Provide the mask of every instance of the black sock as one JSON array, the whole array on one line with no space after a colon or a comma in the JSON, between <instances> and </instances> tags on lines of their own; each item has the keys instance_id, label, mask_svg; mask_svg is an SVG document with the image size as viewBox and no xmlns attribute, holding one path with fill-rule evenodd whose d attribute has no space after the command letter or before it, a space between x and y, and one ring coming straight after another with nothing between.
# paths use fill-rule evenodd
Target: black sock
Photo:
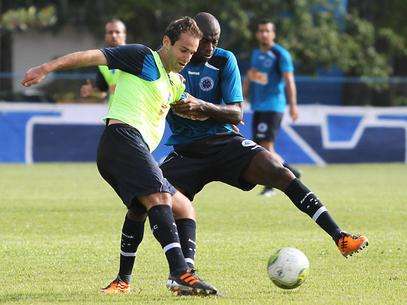
<instances>
[{"instance_id":1,"label":"black sock","mask_svg":"<svg viewBox=\"0 0 407 305\"><path fill-rule=\"evenodd\" d=\"M137 249L143 238L144 232L144 225L145 221L134 221L130 219L126 216L123 224L122 231L121 241L120 262L120 267L118 275L119 279L130 283L134 263Z\"/></svg>"},{"instance_id":2,"label":"black sock","mask_svg":"<svg viewBox=\"0 0 407 305\"><path fill-rule=\"evenodd\" d=\"M188 269L182 252L177 229L173 216L171 207L167 205L155 205L148 212L149 221L152 232L161 245L165 253L168 262L171 275L179 275Z\"/></svg>"},{"instance_id":3,"label":"black sock","mask_svg":"<svg viewBox=\"0 0 407 305\"><path fill-rule=\"evenodd\" d=\"M185 218L176 220L176 223L178 230L180 241L181 246L184 257L187 264L189 268L194 268L195 262L194 263L196 251L196 223L193 219Z\"/></svg>"},{"instance_id":4,"label":"black sock","mask_svg":"<svg viewBox=\"0 0 407 305\"><path fill-rule=\"evenodd\" d=\"M290 170L295 176L296 178L300 178L301 177L301 173L295 168L290 165L286 162L284 160L283 165L283 166Z\"/></svg>"},{"instance_id":5,"label":"black sock","mask_svg":"<svg viewBox=\"0 0 407 305\"><path fill-rule=\"evenodd\" d=\"M325 231L336 241L341 237L341 231L335 222L331 217L325 207L319 200L306 186L302 184L300 180L294 179L290 184L285 191L285 193L291 200L295 204L297 208L308 215Z\"/></svg>"}]
</instances>

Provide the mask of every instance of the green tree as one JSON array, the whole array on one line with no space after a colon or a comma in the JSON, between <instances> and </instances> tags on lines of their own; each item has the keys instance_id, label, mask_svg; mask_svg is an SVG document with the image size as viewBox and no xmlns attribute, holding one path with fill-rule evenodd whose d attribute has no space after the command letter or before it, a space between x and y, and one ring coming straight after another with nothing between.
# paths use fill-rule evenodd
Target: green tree
<instances>
[{"instance_id":1,"label":"green tree","mask_svg":"<svg viewBox=\"0 0 407 305\"><path fill-rule=\"evenodd\" d=\"M260 16L265 16L273 19L277 27L279 41L291 51L301 74L314 74L321 67L329 68L333 66L338 67L348 75L361 76L389 76L392 72L391 62L396 55L405 53L406 42L404 37L391 28L376 24L360 16L358 10L347 11L343 5L343 1L313 0L262 1L248 0L242 2L243 8L254 20ZM385 41L380 47L377 41ZM404 19L398 20L405 23Z\"/></svg>"},{"instance_id":2,"label":"green tree","mask_svg":"<svg viewBox=\"0 0 407 305\"><path fill-rule=\"evenodd\" d=\"M379 37L376 41L376 47L383 52L387 52L389 48L391 55L390 61L396 75L407 75L407 57L405 53L405 48L407 33L407 22L405 17L405 13L407 10L407 1L403 0L372 1L366 0L349 0L349 7L362 18L371 22L376 27L376 31Z\"/></svg>"},{"instance_id":3,"label":"green tree","mask_svg":"<svg viewBox=\"0 0 407 305\"><path fill-rule=\"evenodd\" d=\"M135 0L124 0L118 5L116 1L108 0L98 2L86 0L75 0L71 1L58 1L64 12L58 14L60 21L86 26L101 38L103 30L103 22L112 17L119 17L127 23L131 41L143 42L155 48L161 43L161 33L171 19L185 15L193 15L200 11L209 11L218 17L222 25L221 45L233 50L243 58L248 57L248 51L256 44L253 38L253 32L250 28L259 17L270 17L277 26L279 41L291 51L295 60L299 73L314 74L321 68L339 67L347 74L355 76L389 76L392 72L392 63L397 56L405 56L406 44L404 30L400 32L396 28L407 22L403 18L403 1L386 1L399 3L395 5L387 4L386 18L379 17L380 4L373 5L375 18L368 18L360 13L365 7L354 4L358 1L351 1L349 12L344 5L344 1L336 0L226 0L191 1ZM364 0L360 3L371 3L371 1ZM389 16L397 16L397 21ZM100 16L105 17L101 21Z\"/></svg>"},{"instance_id":4,"label":"green tree","mask_svg":"<svg viewBox=\"0 0 407 305\"><path fill-rule=\"evenodd\" d=\"M407 2L403 0L373 1L363 0L239 0L221 0L195 1L175 0L171 1L157 0L123 0L119 2L115 0L94 1L88 0L57 0L53 1L42 1L42 8L46 5L54 5L57 22L52 26L56 32L66 24L70 24L80 29L87 28L97 37L103 37L104 22L113 17L121 18L128 25L129 41L144 43L152 47L158 47L161 42L161 33L171 19L185 15L193 15L200 11L209 11L219 18L222 26L221 46L233 50L242 58L248 58L249 50L256 45L253 34L253 26L258 18L267 17L272 19L277 27L278 41L290 50L294 58L299 73L312 75L322 68L339 67L346 75L359 76L379 76L386 77L393 74L394 63L402 59L407 60L406 47L407 28L405 14ZM39 1L13 1L7 0L0 3L12 3L13 8L23 7L26 9ZM0 32L10 35L11 31L4 28ZM344 7L344 2L349 2L349 8ZM11 30L24 30L20 26Z\"/></svg>"}]
</instances>

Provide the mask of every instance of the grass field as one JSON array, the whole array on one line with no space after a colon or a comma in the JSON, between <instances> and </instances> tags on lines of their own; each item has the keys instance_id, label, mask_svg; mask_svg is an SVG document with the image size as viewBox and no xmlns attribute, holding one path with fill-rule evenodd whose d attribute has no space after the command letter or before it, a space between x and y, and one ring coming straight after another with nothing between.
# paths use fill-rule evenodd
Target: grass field
<instances>
[{"instance_id":1,"label":"grass field","mask_svg":"<svg viewBox=\"0 0 407 305\"><path fill-rule=\"evenodd\" d=\"M54 164L28 166L0 165L0 304L262 304L407 304L407 247L405 241L407 234L407 166L399 164L330 166L325 168L302 167L304 182L318 194L344 230L366 234L371 241L367 250L347 260L340 255L332 241L305 215L301 213L281 194L265 199L258 196L259 188L249 192L243 192L218 183L209 184L196 199L198 215L198 251L197 262L201 276L216 286L225 296L221 298L177 297L166 291L165 284L168 270L162 251L148 229L139 251L134 272L133 291L127 295L107 296L99 294L99 288L107 284L117 274L120 231L125 210L114 193L99 176L94 164ZM310 274L303 286L294 291L284 291L274 286L267 276L266 265L269 255L279 248L286 246L298 247L307 255L311 263Z\"/></svg>"}]
</instances>

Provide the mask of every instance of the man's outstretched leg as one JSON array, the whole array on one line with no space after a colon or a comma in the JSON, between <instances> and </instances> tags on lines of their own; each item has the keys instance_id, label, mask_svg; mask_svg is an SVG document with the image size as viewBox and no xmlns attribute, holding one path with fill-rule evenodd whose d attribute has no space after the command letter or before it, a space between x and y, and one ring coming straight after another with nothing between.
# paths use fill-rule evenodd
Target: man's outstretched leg
<instances>
[{"instance_id":1,"label":"man's outstretched leg","mask_svg":"<svg viewBox=\"0 0 407 305\"><path fill-rule=\"evenodd\" d=\"M362 249L368 245L368 240L365 236L352 235L341 230L330 215L325 207L312 191L311 192L299 179L294 179L284 191L285 193L297 207L300 210L308 215L326 232L332 237L342 255L346 257Z\"/></svg>"},{"instance_id":2,"label":"man's outstretched leg","mask_svg":"<svg viewBox=\"0 0 407 305\"><path fill-rule=\"evenodd\" d=\"M368 245L368 239L363 236L352 235L341 230L328 212L326 208L317 197L314 193L309 190L292 172L283 166L280 162L276 161L270 153L263 151L254 156L248 168L242 176L247 181L254 184L271 185L281 190L287 195L297 208L309 216L326 232L332 237L342 255L346 257L362 249Z\"/></svg>"},{"instance_id":3,"label":"man's outstretched leg","mask_svg":"<svg viewBox=\"0 0 407 305\"><path fill-rule=\"evenodd\" d=\"M294 167L284 160L276 151L274 146L277 135L280 129L281 123L283 117L282 113L272 111L268 112L261 113L258 112L254 114L253 121L252 131L255 136L254 141L267 150L273 157L277 161L284 165L283 166L287 168L298 178L300 178L301 174L299 170ZM272 185L265 185L260 195L268 197L277 194Z\"/></svg>"},{"instance_id":4,"label":"man's outstretched leg","mask_svg":"<svg viewBox=\"0 0 407 305\"><path fill-rule=\"evenodd\" d=\"M261 195L266 197L270 197L276 194L276 192L272 186L267 186L266 184L260 194ZM295 168L291 165L287 163L288 162L282 160L282 165L288 169L294 174L296 178L300 178L301 176L301 174L299 170Z\"/></svg>"}]
</instances>

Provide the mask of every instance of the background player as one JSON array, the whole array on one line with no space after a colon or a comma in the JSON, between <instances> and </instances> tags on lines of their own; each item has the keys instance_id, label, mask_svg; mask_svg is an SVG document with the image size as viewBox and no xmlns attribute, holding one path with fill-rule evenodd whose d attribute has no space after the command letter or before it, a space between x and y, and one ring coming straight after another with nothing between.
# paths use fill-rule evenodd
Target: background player
<instances>
[{"instance_id":1,"label":"background player","mask_svg":"<svg viewBox=\"0 0 407 305\"><path fill-rule=\"evenodd\" d=\"M110 105L113 99L113 95L117 81L119 73L116 69L110 69L104 65L100 65L97 72L96 76L95 87L90 80L87 80L86 84L82 85L80 92L80 96L85 98L90 97L95 97L101 100L104 100L108 94L108 104ZM117 19L112 19L105 24L105 45L108 47L115 47L126 44L126 39L127 33L125 24L121 20Z\"/></svg>"},{"instance_id":2,"label":"background player","mask_svg":"<svg viewBox=\"0 0 407 305\"><path fill-rule=\"evenodd\" d=\"M256 37L259 43L259 48L252 51L251 64L244 81L244 95L251 104L251 108L254 112L252 128L253 139L271 153L275 159L282 163L294 173L297 178L301 177L299 171L294 168L284 161L282 157L275 151L274 145L277 134L280 128L281 123L286 106L286 100L288 100L290 116L294 123L298 117L296 85L294 79L294 69L289 52L280 45L274 42L275 36L275 26L270 20L261 20L257 25ZM274 193L272 187L266 185L261 194L266 196L270 196Z\"/></svg>"}]
</instances>

